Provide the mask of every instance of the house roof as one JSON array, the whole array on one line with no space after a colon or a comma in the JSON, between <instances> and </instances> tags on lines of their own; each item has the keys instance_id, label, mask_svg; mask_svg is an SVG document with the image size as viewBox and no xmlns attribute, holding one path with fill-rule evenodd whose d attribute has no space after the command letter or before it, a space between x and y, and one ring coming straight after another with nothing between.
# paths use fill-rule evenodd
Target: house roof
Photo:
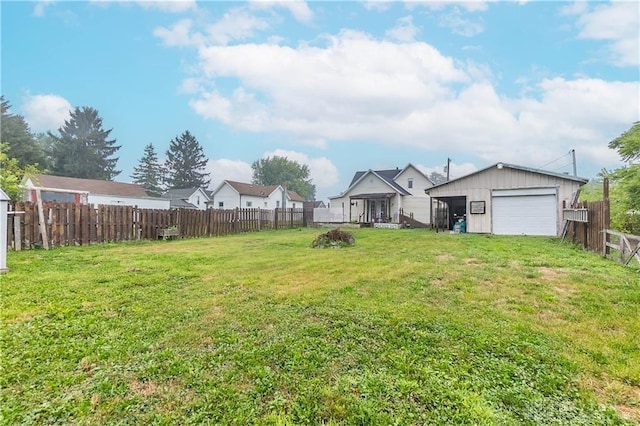
<instances>
[{"instance_id":1,"label":"house roof","mask_svg":"<svg viewBox=\"0 0 640 426\"><path fill-rule=\"evenodd\" d=\"M245 195L261 197L267 197L277 189L282 187L279 185L261 185L225 180L223 183L215 192L225 183L232 187L234 189L241 195ZM292 201L304 202L304 199L296 192L292 190L287 190L288 198Z\"/></svg>"},{"instance_id":2,"label":"house roof","mask_svg":"<svg viewBox=\"0 0 640 426\"><path fill-rule=\"evenodd\" d=\"M240 195L248 195L262 197L267 197L274 191L278 188L278 185L270 185L266 186L255 184L245 183L233 181L226 180L224 181L237 191Z\"/></svg>"},{"instance_id":3,"label":"house roof","mask_svg":"<svg viewBox=\"0 0 640 426\"><path fill-rule=\"evenodd\" d=\"M337 198L344 196L359 182L364 179L367 175L372 174L376 176L391 187L397 192L403 195L411 195L408 191L394 181L395 178L410 166L410 164L403 169L395 168L397 169L381 170L377 170L357 171L354 176L348 189L339 196L334 197L330 197L330 199Z\"/></svg>"},{"instance_id":4,"label":"house roof","mask_svg":"<svg viewBox=\"0 0 640 426\"><path fill-rule=\"evenodd\" d=\"M198 207L193 204L188 202L183 199L179 198L172 198L174 199L170 199L170 207L173 208L181 208L194 209L198 209Z\"/></svg>"},{"instance_id":5,"label":"house roof","mask_svg":"<svg viewBox=\"0 0 640 426\"><path fill-rule=\"evenodd\" d=\"M533 173L541 174L563 179L579 182L584 184L588 182L588 179L561 173L557 173L544 170L500 162L498 162L488 167L466 175L434 186L425 190L428 194L432 189L441 188L453 182L456 182L477 175L493 168L509 168L509 169L525 171Z\"/></svg>"},{"instance_id":6,"label":"house roof","mask_svg":"<svg viewBox=\"0 0 640 426\"><path fill-rule=\"evenodd\" d=\"M288 196L291 201L295 201L304 202L304 199L296 192L291 190L287 190Z\"/></svg>"},{"instance_id":7,"label":"house roof","mask_svg":"<svg viewBox=\"0 0 640 426\"><path fill-rule=\"evenodd\" d=\"M194 187L196 188L189 188L169 189L163 194L163 198L178 199L187 199L195 192L202 188ZM208 196L207 191L203 190L202 191Z\"/></svg>"},{"instance_id":8,"label":"house roof","mask_svg":"<svg viewBox=\"0 0 640 426\"><path fill-rule=\"evenodd\" d=\"M112 195L131 197L140 197L149 198L143 187L137 184L98 180L56 176L41 174L35 174L30 178L35 186L41 188L60 189L72 192L88 192L93 194Z\"/></svg>"}]
</instances>

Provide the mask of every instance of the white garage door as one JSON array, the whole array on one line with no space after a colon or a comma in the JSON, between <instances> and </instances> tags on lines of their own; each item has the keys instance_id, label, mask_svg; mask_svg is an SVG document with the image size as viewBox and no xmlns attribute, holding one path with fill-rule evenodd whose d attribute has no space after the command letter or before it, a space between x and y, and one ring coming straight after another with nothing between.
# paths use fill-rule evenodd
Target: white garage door
<instances>
[{"instance_id":1,"label":"white garage door","mask_svg":"<svg viewBox=\"0 0 640 426\"><path fill-rule=\"evenodd\" d=\"M492 217L493 233L499 235L534 235L557 236L557 223L558 217L556 188L534 188L536 189L512 190L492 190Z\"/></svg>"}]
</instances>

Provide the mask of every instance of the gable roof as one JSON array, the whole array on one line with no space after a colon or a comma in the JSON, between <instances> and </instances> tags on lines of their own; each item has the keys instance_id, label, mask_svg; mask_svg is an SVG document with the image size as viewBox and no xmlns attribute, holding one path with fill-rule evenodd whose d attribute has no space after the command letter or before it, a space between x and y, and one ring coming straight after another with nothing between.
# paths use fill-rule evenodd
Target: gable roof
<instances>
[{"instance_id":1,"label":"gable roof","mask_svg":"<svg viewBox=\"0 0 640 426\"><path fill-rule=\"evenodd\" d=\"M261 197L267 197L280 186L278 185L270 185L266 186L255 184L245 183L233 181L226 180L222 183L227 183L241 195L247 195Z\"/></svg>"},{"instance_id":2,"label":"gable roof","mask_svg":"<svg viewBox=\"0 0 640 426\"><path fill-rule=\"evenodd\" d=\"M356 184L364 179L367 175L372 174L376 176L380 179L385 183L392 187L395 191L403 195L411 195L408 191L394 181L394 178L400 174L404 170L397 169L385 170L379 170L375 171L370 169L366 171L357 171L355 174L349 187L341 196L349 192Z\"/></svg>"},{"instance_id":3,"label":"gable roof","mask_svg":"<svg viewBox=\"0 0 640 426\"><path fill-rule=\"evenodd\" d=\"M92 194L113 195L132 197L140 197L149 198L143 187L137 184L98 180L56 176L41 174L34 174L30 179L36 187L67 190L71 192L88 192Z\"/></svg>"},{"instance_id":4,"label":"gable roof","mask_svg":"<svg viewBox=\"0 0 640 426\"><path fill-rule=\"evenodd\" d=\"M588 179L561 173L552 172L534 168L499 162L488 167L466 175L434 186L425 190L428 194L430 190L443 187L453 182L456 182L477 175L493 168L507 168L545 175L568 180L574 181L585 184L588 182Z\"/></svg>"},{"instance_id":5,"label":"gable roof","mask_svg":"<svg viewBox=\"0 0 640 426\"><path fill-rule=\"evenodd\" d=\"M178 198L173 198L175 199L170 199L170 207L173 208L181 208L194 209L198 209L198 207L193 204L188 202L184 199Z\"/></svg>"},{"instance_id":6,"label":"gable roof","mask_svg":"<svg viewBox=\"0 0 640 426\"><path fill-rule=\"evenodd\" d=\"M304 199L296 192L292 190L287 190L287 192L288 196L291 201L304 202Z\"/></svg>"},{"instance_id":7,"label":"gable roof","mask_svg":"<svg viewBox=\"0 0 640 426\"><path fill-rule=\"evenodd\" d=\"M208 197L207 191L197 187L193 188L186 188L170 189L165 192L162 196L163 198L178 199L188 199L193 193L199 190L203 190L201 191Z\"/></svg>"}]
</instances>

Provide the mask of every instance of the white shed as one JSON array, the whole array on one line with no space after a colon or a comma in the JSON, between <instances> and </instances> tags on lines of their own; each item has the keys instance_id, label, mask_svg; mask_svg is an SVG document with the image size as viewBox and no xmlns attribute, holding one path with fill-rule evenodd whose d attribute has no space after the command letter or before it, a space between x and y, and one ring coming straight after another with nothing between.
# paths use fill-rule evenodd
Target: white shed
<instances>
[{"instance_id":1,"label":"white shed","mask_svg":"<svg viewBox=\"0 0 640 426\"><path fill-rule=\"evenodd\" d=\"M446 204L448 209L446 221L451 229L456 217L466 216L466 231L472 233L491 233L499 235L534 235L557 236L561 232L562 222L562 210L564 205L569 206L575 198L580 187L589 181L583 178L505 163L497 163L491 166L463 177L426 189L425 193L429 194L433 200Z\"/></svg>"}]
</instances>

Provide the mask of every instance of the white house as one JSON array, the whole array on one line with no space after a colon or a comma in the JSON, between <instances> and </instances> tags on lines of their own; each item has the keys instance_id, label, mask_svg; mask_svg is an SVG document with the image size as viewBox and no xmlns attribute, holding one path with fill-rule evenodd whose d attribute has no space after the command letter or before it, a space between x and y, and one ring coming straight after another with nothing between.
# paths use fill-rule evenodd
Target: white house
<instances>
[{"instance_id":1,"label":"white house","mask_svg":"<svg viewBox=\"0 0 640 426\"><path fill-rule=\"evenodd\" d=\"M253 208L272 209L284 207L287 208L303 208L304 199L294 191L287 191L284 206L282 204L284 189L279 185L272 185L266 186L225 180L213 191L210 203L213 208L218 209Z\"/></svg>"},{"instance_id":2,"label":"white house","mask_svg":"<svg viewBox=\"0 0 640 426\"><path fill-rule=\"evenodd\" d=\"M42 201L65 202L71 202L79 204L104 205L120 205L135 206L148 209L170 209L169 200L155 197L149 197L143 187L137 184L98 180L56 176L40 174L36 174L25 178L23 183L25 188L24 201L37 201L37 190L40 191Z\"/></svg>"},{"instance_id":3,"label":"white house","mask_svg":"<svg viewBox=\"0 0 640 426\"><path fill-rule=\"evenodd\" d=\"M201 188L185 188L181 189L171 189L165 192L162 197L170 200L170 204L171 208L184 208L202 210L206 210L210 200L209 196L205 190Z\"/></svg>"},{"instance_id":4,"label":"white house","mask_svg":"<svg viewBox=\"0 0 640 426\"><path fill-rule=\"evenodd\" d=\"M458 216L466 215L466 231L472 233L489 233L507 235L538 235L555 236L560 234L562 226L562 216L563 204L568 207L575 201L577 190L589 180L583 178L505 163L497 163L489 167L459 178L426 189L427 193L434 199L449 206L446 220L451 228L454 214Z\"/></svg>"},{"instance_id":5,"label":"white house","mask_svg":"<svg viewBox=\"0 0 640 426\"><path fill-rule=\"evenodd\" d=\"M362 223L382 222L399 223L401 219L400 215L412 216L414 220L425 225L430 224L431 217L430 198L425 192L425 188L431 188L433 184L427 176L410 163L402 169L357 171L349 186L342 194L329 198L331 211L342 210L342 222L349 222L355 221Z\"/></svg>"}]
</instances>

